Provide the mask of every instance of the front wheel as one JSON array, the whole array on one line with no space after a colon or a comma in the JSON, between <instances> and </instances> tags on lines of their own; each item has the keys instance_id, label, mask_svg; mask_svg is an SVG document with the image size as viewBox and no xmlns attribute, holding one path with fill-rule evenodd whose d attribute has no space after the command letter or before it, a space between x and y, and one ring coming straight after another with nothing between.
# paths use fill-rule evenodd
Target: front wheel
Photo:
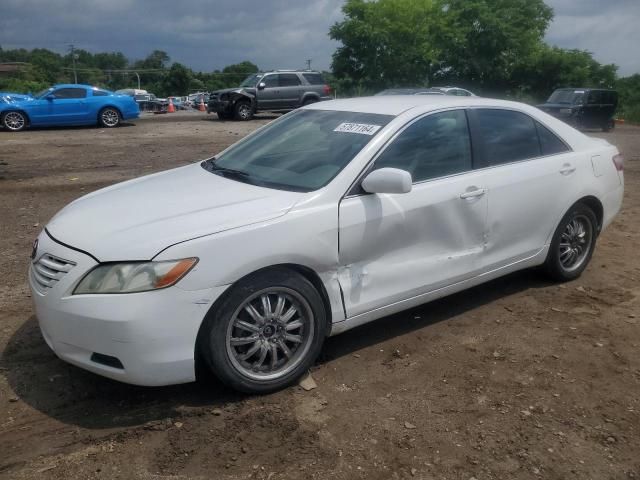
<instances>
[{"instance_id":1,"label":"front wheel","mask_svg":"<svg viewBox=\"0 0 640 480\"><path fill-rule=\"evenodd\" d=\"M99 123L102 127L107 128L114 128L119 126L121 122L121 117L119 111L113 108L108 107L100 111L99 116Z\"/></svg>"},{"instance_id":2,"label":"front wheel","mask_svg":"<svg viewBox=\"0 0 640 480\"><path fill-rule=\"evenodd\" d=\"M26 128L27 124L27 120L26 116L22 112L16 111L5 112L2 118L2 122L1 122L5 129L13 132L17 132L22 130Z\"/></svg>"},{"instance_id":3,"label":"front wheel","mask_svg":"<svg viewBox=\"0 0 640 480\"><path fill-rule=\"evenodd\" d=\"M253 111L252 107L250 103L246 101L240 101L235 104L234 109L234 116L236 120L245 121L250 120L253 116Z\"/></svg>"},{"instance_id":4,"label":"front wheel","mask_svg":"<svg viewBox=\"0 0 640 480\"><path fill-rule=\"evenodd\" d=\"M327 320L323 301L314 286L304 277L294 271L282 268L277 268L255 274L232 287L221 303L208 314L201 337L201 348L210 368L219 379L234 389L248 393L266 393L278 390L292 384L308 370L319 353L324 341Z\"/></svg>"},{"instance_id":5,"label":"front wheel","mask_svg":"<svg viewBox=\"0 0 640 480\"><path fill-rule=\"evenodd\" d=\"M586 268L592 256L595 246L597 234L597 219L593 211L584 204L576 204L564 216L554 233L545 265L546 270L553 279L560 281L568 281L578 278Z\"/></svg>"}]
</instances>

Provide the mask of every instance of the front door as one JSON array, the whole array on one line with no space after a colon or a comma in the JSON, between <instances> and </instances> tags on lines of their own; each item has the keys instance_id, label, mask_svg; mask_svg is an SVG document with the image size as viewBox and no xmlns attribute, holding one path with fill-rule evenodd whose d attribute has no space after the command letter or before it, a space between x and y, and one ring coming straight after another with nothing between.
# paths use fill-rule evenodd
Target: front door
<instances>
[{"instance_id":1,"label":"front door","mask_svg":"<svg viewBox=\"0 0 640 480\"><path fill-rule=\"evenodd\" d=\"M372 169L387 167L399 168L410 172L413 179L412 191L405 194L369 194L354 190L342 200L339 207L339 280L343 291L347 316L351 317L446 286L471 277L476 270L483 247L483 240L488 202L485 188L478 180L480 176L472 170L471 149L465 110L452 110L424 116L404 128L375 160Z\"/></svg>"},{"instance_id":2,"label":"front door","mask_svg":"<svg viewBox=\"0 0 640 480\"><path fill-rule=\"evenodd\" d=\"M258 109L263 110L277 109L280 96L280 89L278 81L278 74L270 74L265 76L260 80L259 85L264 83L264 89L257 88L256 92L256 96Z\"/></svg>"},{"instance_id":3,"label":"front door","mask_svg":"<svg viewBox=\"0 0 640 480\"><path fill-rule=\"evenodd\" d=\"M64 87L53 91L48 95L52 98L44 98L36 100L37 104L34 104L33 109L32 120L33 124L69 125L86 123L89 109L86 99L87 90L83 88Z\"/></svg>"}]
</instances>

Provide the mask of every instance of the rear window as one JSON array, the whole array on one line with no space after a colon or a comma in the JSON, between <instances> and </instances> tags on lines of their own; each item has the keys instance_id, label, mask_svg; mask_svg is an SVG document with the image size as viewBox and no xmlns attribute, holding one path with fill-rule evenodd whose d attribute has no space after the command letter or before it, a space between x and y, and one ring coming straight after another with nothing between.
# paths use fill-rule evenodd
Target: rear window
<instances>
[{"instance_id":1,"label":"rear window","mask_svg":"<svg viewBox=\"0 0 640 480\"><path fill-rule=\"evenodd\" d=\"M492 109L476 109L478 128L482 144L484 156L483 160L484 166L493 166L538 157L542 154L536 126L532 118L522 113L510 110Z\"/></svg>"},{"instance_id":2,"label":"rear window","mask_svg":"<svg viewBox=\"0 0 640 480\"><path fill-rule=\"evenodd\" d=\"M551 155L566 152L570 150L564 142L552 132L540 123L536 121L536 126L539 136L542 155Z\"/></svg>"},{"instance_id":3,"label":"rear window","mask_svg":"<svg viewBox=\"0 0 640 480\"><path fill-rule=\"evenodd\" d=\"M325 84L325 82L321 74L317 73L304 73L303 76L307 81L309 84L314 85L320 85Z\"/></svg>"}]
</instances>

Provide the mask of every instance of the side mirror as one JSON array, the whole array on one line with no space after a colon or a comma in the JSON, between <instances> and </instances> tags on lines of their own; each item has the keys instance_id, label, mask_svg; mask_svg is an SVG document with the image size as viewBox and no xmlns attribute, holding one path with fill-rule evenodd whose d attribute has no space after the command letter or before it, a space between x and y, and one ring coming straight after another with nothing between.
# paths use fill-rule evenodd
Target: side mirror
<instances>
[{"instance_id":1,"label":"side mirror","mask_svg":"<svg viewBox=\"0 0 640 480\"><path fill-rule=\"evenodd\" d=\"M262 90L266 87L266 83L262 82L260 82L257 86L258 90Z\"/></svg>"},{"instance_id":2,"label":"side mirror","mask_svg":"<svg viewBox=\"0 0 640 480\"><path fill-rule=\"evenodd\" d=\"M412 188L412 178L410 173L404 170L393 168L382 168L373 171L366 176L362 182L362 187L367 193L388 194L397 194L410 192Z\"/></svg>"},{"instance_id":3,"label":"side mirror","mask_svg":"<svg viewBox=\"0 0 640 480\"><path fill-rule=\"evenodd\" d=\"M45 99L51 101L55 99L56 98L53 94L49 94L45 96Z\"/></svg>"}]
</instances>

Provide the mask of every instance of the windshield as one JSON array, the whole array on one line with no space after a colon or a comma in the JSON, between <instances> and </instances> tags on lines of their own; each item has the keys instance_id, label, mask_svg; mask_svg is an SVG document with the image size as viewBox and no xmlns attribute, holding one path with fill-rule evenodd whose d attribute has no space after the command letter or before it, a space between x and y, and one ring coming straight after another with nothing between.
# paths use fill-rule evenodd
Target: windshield
<instances>
[{"instance_id":1,"label":"windshield","mask_svg":"<svg viewBox=\"0 0 640 480\"><path fill-rule=\"evenodd\" d=\"M232 179L256 185L287 190L308 192L322 187L329 183L374 137L394 117L387 115L335 111L313 110L299 110L281 118L227 151L214 161L213 165L204 162L203 167L213 172Z\"/></svg>"},{"instance_id":2,"label":"windshield","mask_svg":"<svg viewBox=\"0 0 640 480\"><path fill-rule=\"evenodd\" d=\"M53 88L49 88L39 92L34 95L35 98L39 98L43 97L52 91L53 91Z\"/></svg>"},{"instance_id":3,"label":"windshield","mask_svg":"<svg viewBox=\"0 0 640 480\"><path fill-rule=\"evenodd\" d=\"M240 85L240 87L255 87L258 82L263 76L263 74L252 74L243 81Z\"/></svg>"},{"instance_id":4,"label":"windshield","mask_svg":"<svg viewBox=\"0 0 640 480\"><path fill-rule=\"evenodd\" d=\"M558 103L573 104L577 104L581 103L584 95L584 91L580 90L555 90L552 94L547 101L547 103Z\"/></svg>"}]
</instances>

